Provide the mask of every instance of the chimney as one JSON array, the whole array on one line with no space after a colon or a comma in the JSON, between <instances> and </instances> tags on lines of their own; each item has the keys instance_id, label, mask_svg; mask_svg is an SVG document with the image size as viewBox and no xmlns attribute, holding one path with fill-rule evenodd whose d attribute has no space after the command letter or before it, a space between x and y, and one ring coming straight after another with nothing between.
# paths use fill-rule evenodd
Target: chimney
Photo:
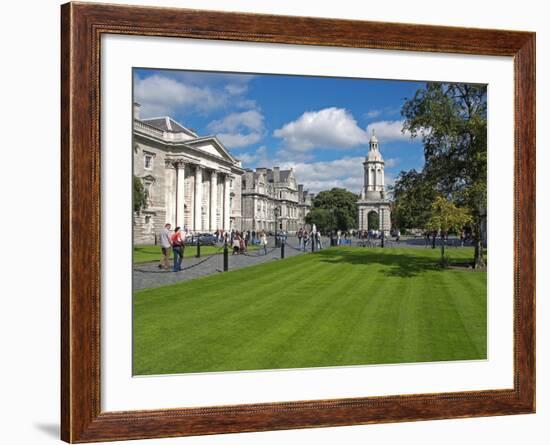
<instances>
[{"instance_id":1,"label":"chimney","mask_svg":"<svg viewBox=\"0 0 550 445\"><path fill-rule=\"evenodd\" d=\"M277 165L277 167L273 167L273 179L274 183L276 183L280 182L280 169Z\"/></svg>"},{"instance_id":2,"label":"chimney","mask_svg":"<svg viewBox=\"0 0 550 445\"><path fill-rule=\"evenodd\" d=\"M135 102L133 104L133 118L139 120L140 118L140 109L141 105L139 103Z\"/></svg>"}]
</instances>

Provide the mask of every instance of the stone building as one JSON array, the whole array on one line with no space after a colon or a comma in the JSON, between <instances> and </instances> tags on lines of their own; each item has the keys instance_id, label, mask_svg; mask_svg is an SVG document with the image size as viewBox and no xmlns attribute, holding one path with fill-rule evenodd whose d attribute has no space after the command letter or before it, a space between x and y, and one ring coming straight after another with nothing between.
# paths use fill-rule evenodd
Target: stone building
<instances>
[{"instance_id":1,"label":"stone building","mask_svg":"<svg viewBox=\"0 0 550 445\"><path fill-rule=\"evenodd\" d=\"M139 212L134 212L133 231L135 244L145 244L154 243L161 228L168 222L174 227L179 226L191 233L206 232L213 232L219 229L228 230L241 228L241 177L244 172L239 161L235 159L217 138L213 136L202 137L169 117L139 119L139 104L134 104L133 144L133 170L135 175L141 179L147 192L147 206Z\"/></svg>"},{"instance_id":2,"label":"stone building","mask_svg":"<svg viewBox=\"0 0 550 445\"><path fill-rule=\"evenodd\" d=\"M303 185L297 183L293 169L282 170L277 166L272 169L258 168L254 171L248 168L242 177L242 226L243 230L259 231L264 230L275 233L275 228L292 233L305 226L305 218L311 206L312 195L303 189Z\"/></svg>"},{"instance_id":3,"label":"stone building","mask_svg":"<svg viewBox=\"0 0 550 445\"><path fill-rule=\"evenodd\" d=\"M391 212L390 203L386 196L384 180L384 161L379 148L378 141L373 131L369 144L369 152L363 164L364 168L364 186L362 189L360 198L357 203L359 216L358 226L359 230L366 230L374 228L369 226L369 215L374 212L378 215L379 229L387 233L391 228Z\"/></svg>"}]
</instances>

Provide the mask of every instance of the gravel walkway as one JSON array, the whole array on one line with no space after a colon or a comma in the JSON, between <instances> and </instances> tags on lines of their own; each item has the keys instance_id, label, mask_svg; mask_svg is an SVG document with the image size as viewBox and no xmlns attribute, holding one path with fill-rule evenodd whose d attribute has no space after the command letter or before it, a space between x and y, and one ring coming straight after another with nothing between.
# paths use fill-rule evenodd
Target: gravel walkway
<instances>
[{"instance_id":1,"label":"gravel walkway","mask_svg":"<svg viewBox=\"0 0 550 445\"><path fill-rule=\"evenodd\" d=\"M134 291L146 288L152 288L160 286L167 285L200 277L224 272L223 271L223 253L200 257L199 259L195 257L189 258L184 258L182 265L183 270L179 272L174 272L161 269L158 268L158 262L152 263L144 263L135 265L133 269L133 287ZM232 255L230 250L229 257L229 271L267 262L281 260L281 251L280 247L274 248L272 244L267 251L267 256L262 250L252 251L246 254ZM297 242L285 245L285 258L303 254L305 253L292 247L297 247Z\"/></svg>"}]
</instances>

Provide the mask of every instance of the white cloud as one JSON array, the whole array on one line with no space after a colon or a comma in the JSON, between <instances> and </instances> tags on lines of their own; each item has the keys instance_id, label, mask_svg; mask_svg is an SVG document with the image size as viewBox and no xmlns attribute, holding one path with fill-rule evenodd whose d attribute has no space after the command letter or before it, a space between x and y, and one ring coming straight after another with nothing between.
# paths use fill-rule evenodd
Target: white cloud
<instances>
[{"instance_id":1,"label":"white cloud","mask_svg":"<svg viewBox=\"0 0 550 445\"><path fill-rule=\"evenodd\" d=\"M390 168L394 167L399 163L399 159L397 158L387 158L389 159L385 159L385 167Z\"/></svg>"},{"instance_id":2,"label":"white cloud","mask_svg":"<svg viewBox=\"0 0 550 445\"><path fill-rule=\"evenodd\" d=\"M135 100L141 104L141 109L142 117L149 117L172 114L179 108L184 108L201 111L207 111L224 106L226 102L226 96L218 94L210 88L206 86L199 86L189 85L179 81L160 75L154 75L143 79L136 78L134 92Z\"/></svg>"},{"instance_id":3,"label":"white cloud","mask_svg":"<svg viewBox=\"0 0 550 445\"><path fill-rule=\"evenodd\" d=\"M252 109L257 108L256 102L246 97L249 82L255 77L250 75L241 75L218 73L184 72L171 72L170 76L159 74L154 74L144 78L136 77L134 87L134 100L142 104L141 113L143 118L167 115L172 115L176 113L197 112L206 113L217 109L230 107L244 109Z\"/></svg>"},{"instance_id":4,"label":"white cloud","mask_svg":"<svg viewBox=\"0 0 550 445\"><path fill-rule=\"evenodd\" d=\"M317 193L323 190L328 190L335 187L344 188L354 193L359 194L364 184L364 172L362 164L366 158L363 157L343 157L343 158L329 161L307 162L280 162L281 168L293 168L298 182L303 184L310 192ZM396 178L386 172L385 175L385 182L386 186L394 184Z\"/></svg>"},{"instance_id":5,"label":"white cloud","mask_svg":"<svg viewBox=\"0 0 550 445\"><path fill-rule=\"evenodd\" d=\"M382 110L371 110L367 112L366 115L367 118L374 118L379 116L382 114Z\"/></svg>"},{"instance_id":6,"label":"white cloud","mask_svg":"<svg viewBox=\"0 0 550 445\"><path fill-rule=\"evenodd\" d=\"M365 157L345 157L340 159L329 161L286 163L281 164L281 168L294 168L295 174L298 182L303 183L305 188L312 192L316 193L336 187L345 188L355 193L359 193L363 184L363 170L362 163Z\"/></svg>"},{"instance_id":7,"label":"white cloud","mask_svg":"<svg viewBox=\"0 0 550 445\"><path fill-rule=\"evenodd\" d=\"M207 126L210 131L214 132L219 139L226 145L231 148L237 148L251 145L261 140L264 134L264 116L257 110L250 110L243 112L231 113L222 119L213 121Z\"/></svg>"},{"instance_id":8,"label":"white cloud","mask_svg":"<svg viewBox=\"0 0 550 445\"><path fill-rule=\"evenodd\" d=\"M239 83L241 84L233 83L229 83L231 84L227 84L224 88L229 94L233 96L236 95L241 95L247 92L249 86L245 83Z\"/></svg>"},{"instance_id":9,"label":"white cloud","mask_svg":"<svg viewBox=\"0 0 550 445\"><path fill-rule=\"evenodd\" d=\"M262 139L262 133L253 132L253 133L244 134L240 133L220 133L215 135L222 143L230 148L236 148L248 146L254 144Z\"/></svg>"},{"instance_id":10,"label":"white cloud","mask_svg":"<svg viewBox=\"0 0 550 445\"><path fill-rule=\"evenodd\" d=\"M251 152L246 152L236 155L237 158L242 161L243 165L247 167L252 167L261 165L269 165L270 163L268 159L268 151L266 146L262 146Z\"/></svg>"},{"instance_id":11,"label":"white cloud","mask_svg":"<svg viewBox=\"0 0 550 445\"><path fill-rule=\"evenodd\" d=\"M245 128L250 130L259 131L263 130L264 123L263 125L264 116L257 110L247 110L249 111L232 113L219 120L215 120L208 124L208 128L212 131L216 132L227 131L233 132L241 128Z\"/></svg>"},{"instance_id":12,"label":"white cloud","mask_svg":"<svg viewBox=\"0 0 550 445\"><path fill-rule=\"evenodd\" d=\"M297 151L306 151L316 148L349 148L368 142L368 134L358 126L356 121L352 115L346 110L341 108L331 107L316 111L309 111L304 113L297 119L274 131L273 136L283 139L285 147L290 150Z\"/></svg>"},{"instance_id":13,"label":"white cloud","mask_svg":"<svg viewBox=\"0 0 550 445\"><path fill-rule=\"evenodd\" d=\"M367 133L371 134L374 128L375 133L377 137L381 143L386 142L399 140L404 141L410 141L411 139L409 131L402 133L402 131L404 120L395 120L393 121L387 120L385 121L380 121L371 123L367 127Z\"/></svg>"}]
</instances>

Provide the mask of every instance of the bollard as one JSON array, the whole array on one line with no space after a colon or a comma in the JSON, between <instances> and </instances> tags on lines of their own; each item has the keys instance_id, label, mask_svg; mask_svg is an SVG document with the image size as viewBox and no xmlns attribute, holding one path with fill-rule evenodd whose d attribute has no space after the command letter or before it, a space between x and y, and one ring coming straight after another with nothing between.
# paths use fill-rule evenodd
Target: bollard
<instances>
[{"instance_id":1,"label":"bollard","mask_svg":"<svg viewBox=\"0 0 550 445\"><path fill-rule=\"evenodd\" d=\"M200 237L198 237L197 240L197 245L196 258L200 258L201 254L200 253Z\"/></svg>"},{"instance_id":2,"label":"bollard","mask_svg":"<svg viewBox=\"0 0 550 445\"><path fill-rule=\"evenodd\" d=\"M285 257L285 244L283 240L281 243L281 259L284 259Z\"/></svg>"},{"instance_id":3,"label":"bollard","mask_svg":"<svg viewBox=\"0 0 550 445\"><path fill-rule=\"evenodd\" d=\"M228 257L229 259L228 252L228 248L227 243L226 241L224 245L223 256L223 270L224 272L228 271Z\"/></svg>"}]
</instances>

